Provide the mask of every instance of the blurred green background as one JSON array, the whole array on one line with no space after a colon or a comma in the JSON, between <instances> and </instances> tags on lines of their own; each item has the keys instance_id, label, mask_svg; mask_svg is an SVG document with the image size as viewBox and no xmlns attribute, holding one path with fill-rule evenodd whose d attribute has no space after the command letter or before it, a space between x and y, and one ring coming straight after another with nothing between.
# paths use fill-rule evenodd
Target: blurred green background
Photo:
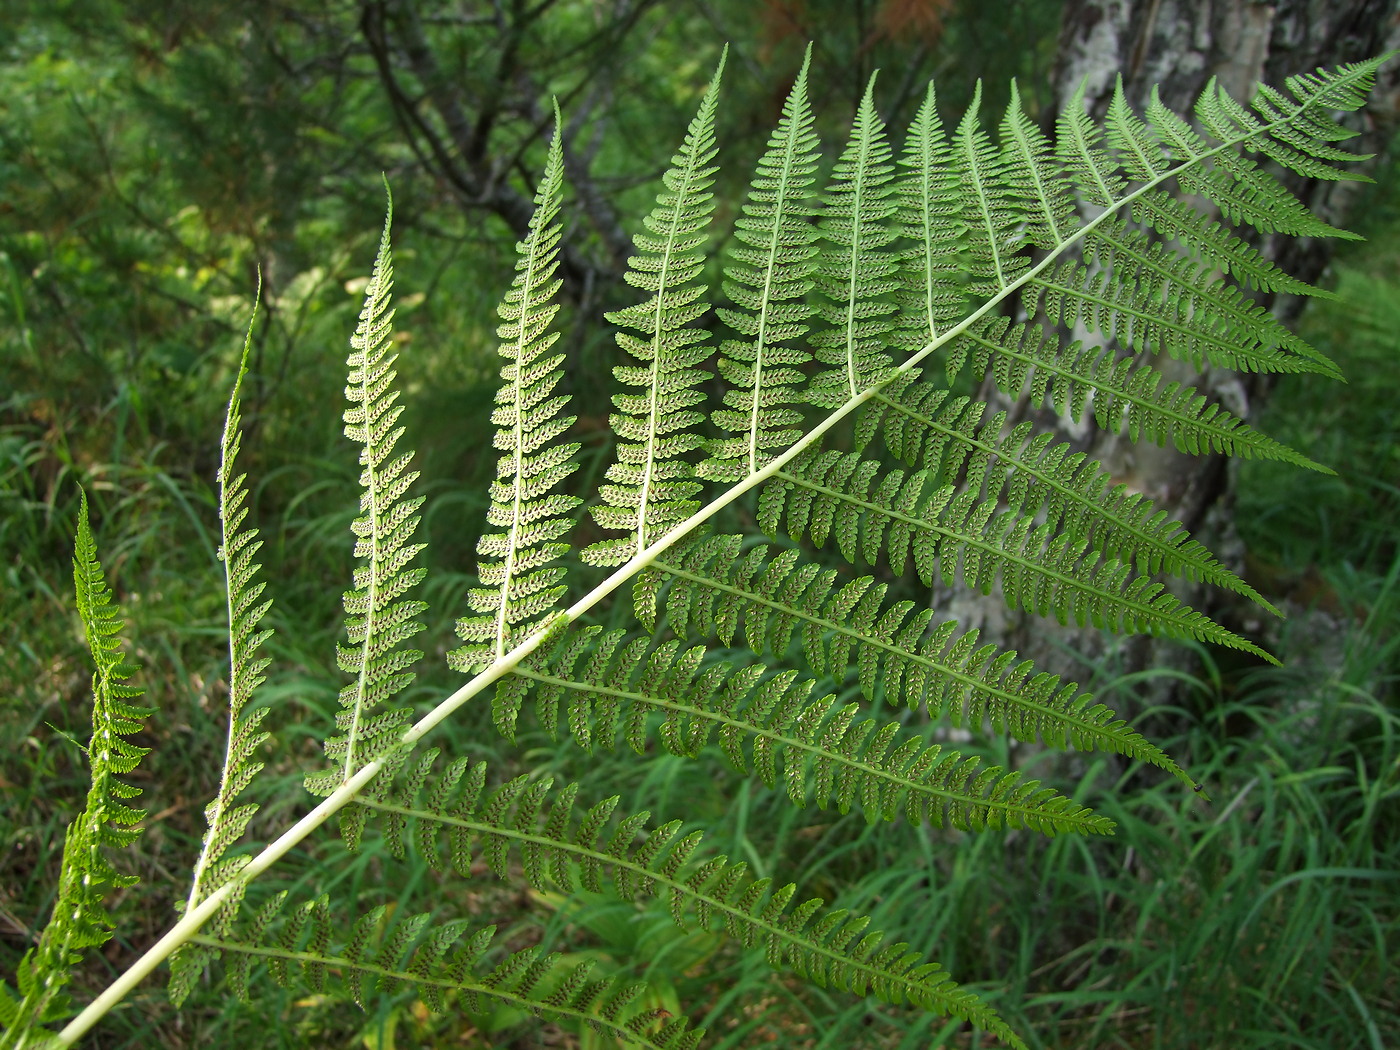
<instances>
[{"instance_id":1,"label":"blurred green background","mask_svg":"<svg viewBox=\"0 0 1400 1050\"><path fill-rule=\"evenodd\" d=\"M560 97L573 164L564 334L588 463L605 452L608 331L571 320L618 303L619 254L728 39L719 220L730 217L810 36L817 40L813 80L824 136L836 142L870 71L880 66L883 112L898 127L933 74L945 116L961 114L979 76L995 113L1014 75L1033 114L1046 107L1062 7L1057 3L538 0L535 4L10 0L0 52L0 875L0 972L12 969L48 915L63 832L85 793L88 666L71 599L71 540L81 483L154 708L140 781L151 818L133 856L144 886L118 902L118 936L82 979L92 988L165 929L199 841L223 750L226 659L213 483L227 392L261 273L244 457L273 605L273 671L261 694L277 733L251 834L261 836L304 806L299 775L333 716L339 675L334 666L358 469L339 429L344 358L382 218L381 171L394 187L399 366L428 496L430 655L451 646L495 461L483 455L495 379L494 302L509 283L520 210L542 158L550 94ZM1400 177L1386 155L1351 224L1369 239L1338 254L1324 281L1341 299L1310 306L1301 327L1351 378L1347 388L1281 383L1259 419L1266 431L1337 469L1334 478L1251 462L1239 466L1234 512L1251 582L1293 615L1270 640L1283 669L1221 661L1211 651L1138 726L1212 786L1211 805L1104 755L1066 767L999 739L973 739L967 748L1050 775L1120 824L1108 841L951 833L792 810L783 796L735 780L720 762L578 754L538 733L493 751L487 717L467 710L438 743L494 762L501 777L534 768L583 781L583 794L710 825L715 845L759 870L865 911L979 989L1035 1048L1367 1048L1400 1045L1400 726L1395 711L1400 514L1394 350L1400 327ZM387 888L373 847L347 862L329 837L304 855L334 858L336 878L370 904L396 900L501 925L512 948L542 941L652 981L656 1000L711 1027L713 1047L976 1047L991 1041L937 1019L806 988L709 934L682 935L661 910L584 897L565 901L490 880L461 886L416 870ZM256 1008L228 998L214 978L176 1017L153 982L109 1018L90 1046L600 1046L594 1033L542 1028L505 1012L433 1017L411 995L385 996L366 1011L260 982ZM1144 686L1106 663L1088 683L1111 705ZM426 702L454 685L450 671L428 660L411 698ZM452 136L454 104L471 126Z\"/></svg>"}]
</instances>

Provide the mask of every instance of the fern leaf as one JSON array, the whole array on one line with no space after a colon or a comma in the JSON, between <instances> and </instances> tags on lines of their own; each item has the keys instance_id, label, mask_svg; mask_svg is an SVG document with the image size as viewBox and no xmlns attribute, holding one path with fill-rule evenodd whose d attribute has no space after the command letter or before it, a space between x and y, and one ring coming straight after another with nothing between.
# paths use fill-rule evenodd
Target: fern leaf
<instances>
[{"instance_id":1,"label":"fern leaf","mask_svg":"<svg viewBox=\"0 0 1400 1050\"><path fill-rule=\"evenodd\" d=\"M1053 150L1047 138L1024 112L1017 87L1013 80L1010 100L1001 124L1002 165L1007 174L1008 196L1013 200L1018 200L1025 224L1022 235L1027 243L1041 249L1051 250L1068 240L1078 231L1080 224L1075 213L1070 181L1058 164L1053 163Z\"/></svg>"},{"instance_id":2,"label":"fern leaf","mask_svg":"<svg viewBox=\"0 0 1400 1050\"><path fill-rule=\"evenodd\" d=\"M874 563L883 550L897 575L911 555L920 580L932 586L936 574L950 586L960 570L964 583L988 594L999 580L1009 604L1039 615L1126 632L1148 632L1221 644L1272 659L1258 647L1185 606L1160 584L1142 576L1132 577L1129 564L1115 560L1101 561L1081 533L1058 531L1030 516L1004 511L997 500L949 485L929 487L927 472L880 471L877 463L854 454L810 453L774 475L763 496L760 521L771 536L782 527L795 542L806 536L820 546L833 537L846 557Z\"/></svg>"},{"instance_id":3,"label":"fern leaf","mask_svg":"<svg viewBox=\"0 0 1400 1050\"><path fill-rule=\"evenodd\" d=\"M965 313L964 283L957 258L966 229L957 201L958 169L937 112L936 94L932 81L911 126L898 165L909 170L895 185L898 207L895 216L895 230L911 244L905 251L901 287L894 296L902 308L897 317L897 342L912 352L932 343Z\"/></svg>"},{"instance_id":4,"label":"fern leaf","mask_svg":"<svg viewBox=\"0 0 1400 1050\"><path fill-rule=\"evenodd\" d=\"M833 695L812 699L813 680L790 670L768 675L758 662L736 670L729 662L708 659L704 646L682 649L677 639L652 646L645 637L624 644L625 632L587 628L575 637L562 637L554 653L535 654L500 684L494 709L499 728L510 737L518 710L532 688L546 730L555 735L561 700L567 700L567 726L581 745L590 750L615 748L619 734L639 755L647 752L653 729L668 752L694 758L714 738L739 773L753 772L770 788L783 783L793 804L835 805L843 814L858 804L870 822L905 815L913 822L977 830L989 826L1028 827L1047 832L1109 832L1111 823L1034 782L935 745L929 746L897 723L856 717L859 706L838 702ZM749 643L761 653L767 620L748 612ZM659 726L653 726L651 714L665 715Z\"/></svg>"},{"instance_id":5,"label":"fern leaf","mask_svg":"<svg viewBox=\"0 0 1400 1050\"><path fill-rule=\"evenodd\" d=\"M1170 194L1148 194L1137 197L1095 194L1090 190L1091 199L1108 199L1111 205L1127 202L1127 218L1148 224L1158 235L1184 243L1208 265L1221 270L1247 286L1266 291L1326 297L1325 292L1288 275L1208 215ZM1131 179L1155 180L1168 169L1160 144L1145 123L1128 106L1120 76L1111 99L1105 124L1107 141L1116 162ZM1062 141L1084 141L1085 135L1076 135ZM1080 180L1081 189L1088 188L1086 181ZM1074 164L1072 153L1065 158ZM1072 104L1069 114L1076 112Z\"/></svg>"},{"instance_id":6,"label":"fern leaf","mask_svg":"<svg viewBox=\"0 0 1400 1050\"><path fill-rule=\"evenodd\" d=\"M432 750L421 757L411 778L415 794L397 790L391 799L366 803L384 822L405 828L413 821L419 828L418 848L437 869L449 866L465 877L479 854L496 870L505 872L511 851L520 852L523 869L537 889L602 891L606 874L623 900L660 893L667 899L674 922L683 929L721 924L728 934L749 947L763 946L770 966L788 969L823 987L875 995L890 1003L909 1001L927 1009L960 1017L996 1034L1012 1046L1025 1046L1010 1028L979 999L957 986L939 966L921 962L908 946L866 929L870 919L808 899L793 908L796 886L774 888L770 879L753 880L745 865L721 857L699 859L700 833L682 834L679 822L649 828L645 811L617 821L607 841L599 843L618 805L615 796L576 816L576 788L554 790L548 781L527 793L524 777L504 784L483 800L479 793L485 770L480 763L464 778L464 763L453 763L441 776L446 785L416 774L432 765L437 754Z\"/></svg>"},{"instance_id":7,"label":"fern leaf","mask_svg":"<svg viewBox=\"0 0 1400 1050\"><path fill-rule=\"evenodd\" d=\"M395 425L402 411L394 385L396 354L391 353L391 299L393 272L389 235L393 213L390 199L375 263L349 357L348 407L344 414L346 436L361 445L361 517L354 522L355 556L365 561L354 573L354 589L345 593L346 628L351 645L337 647L337 665L354 679L340 691L341 710L335 721L340 734L326 737L325 752L335 768L307 775L306 786L313 794L327 795L362 767L397 747L407 725L407 711L383 706L414 680L410 668L423 654L402 644L424 628L415 618L427 605L401 597L421 580L426 570L406 567L425 545L411 542L420 520L416 513L423 498L403 498L419 473L408 470L413 453L394 454L404 428Z\"/></svg>"},{"instance_id":8,"label":"fern leaf","mask_svg":"<svg viewBox=\"0 0 1400 1050\"><path fill-rule=\"evenodd\" d=\"M817 360L827 367L813 379L808 398L815 404L834 408L860 393L890 371L890 359L885 350L894 326L895 304L890 294L900 287L901 256L892 247L897 235L889 220L897 210L892 179L894 166L884 126L874 109L875 76L871 77L858 109L848 145L836 164L831 181L823 195L824 206L816 228L828 246L819 254L818 285L826 300L817 312L832 326L811 339Z\"/></svg>"},{"instance_id":9,"label":"fern leaf","mask_svg":"<svg viewBox=\"0 0 1400 1050\"><path fill-rule=\"evenodd\" d=\"M246 475L234 473L242 439L240 393L247 371L256 306L256 301L230 397L221 444L221 464L219 468L221 540L219 558L224 568L230 663L229 692L229 726L219 791L206 810L207 829L184 906L187 911L225 883L246 863L247 857L224 862L224 854L242 835L258 807L254 804L236 805L237 798L264 766L253 757L270 734L259 729L268 708L243 713L271 660L256 653L273 632L257 629L272 603L262 598L265 584L254 580L261 566L254 560L262 545L256 528L242 528L248 513ZM172 958L170 992L173 1002L181 1004L212 957L208 950L187 944ZM213 920L210 928L217 934L227 932L238 902L233 899Z\"/></svg>"},{"instance_id":10,"label":"fern leaf","mask_svg":"<svg viewBox=\"0 0 1400 1050\"><path fill-rule=\"evenodd\" d=\"M375 908L358 918L347 935L337 937L325 896L288 910L284 897L278 897L246 928L220 937L199 936L195 942L207 951L227 954L234 961L229 970L235 990L245 999L252 964L261 960L280 986L305 986L318 994L339 989L362 1006L375 994L390 994L405 985L414 988L432 1010L446 1010L449 994L466 1000L478 1012L487 1000L542 1018L591 1027L625 1044L652 1050L693 1050L704 1034L681 1019L667 1023L665 1011L635 1008L635 987L617 978L591 979L592 961L570 965L559 955L531 947L491 961L488 955L497 928L489 925L468 936L469 924L462 920L439 922L427 913L391 918L388 908Z\"/></svg>"},{"instance_id":11,"label":"fern leaf","mask_svg":"<svg viewBox=\"0 0 1400 1050\"><path fill-rule=\"evenodd\" d=\"M1189 359L1197 368L1208 358L1213 364L1249 371L1299 372L1312 370L1336 377L1335 365L1201 261L1176 256L1142 232L1118 221L1097 228L1087 241L1094 262L1113 273L1114 292L1127 289L1132 296L1121 313L1129 323L1110 319L1104 335L1119 337L1133 349L1164 349L1172 356ZM1081 300L1080 316L1107 305L1102 298L1075 288L1060 291ZM1047 286L1038 282L1034 292L1041 295Z\"/></svg>"},{"instance_id":12,"label":"fern leaf","mask_svg":"<svg viewBox=\"0 0 1400 1050\"><path fill-rule=\"evenodd\" d=\"M969 491L983 489L988 498L1001 498L1011 513L1033 516L1040 514L1055 531L1087 536L1091 546L1106 558L1131 559L1140 574L1166 572L1237 592L1277 615L1282 615L1252 587L1217 561L1213 555L1141 493L1132 492L1082 453L1071 453L1069 443L1052 444L1051 434L1034 435L1029 420L1006 430L1007 414L1001 411L983 420L985 404L918 382L918 369L898 377L876 395L857 435L862 450L879 427L889 451L915 468L928 468L936 482L957 484Z\"/></svg>"},{"instance_id":13,"label":"fern leaf","mask_svg":"<svg viewBox=\"0 0 1400 1050\"><path fill-rule=\"evenodd\" d=\"M1026 218L1024 192L1014 192L1013 173L1005 155L999 153L977 118L982 95L980 80L972 100L954 135L954 150L958 160L961 206L967 237L964 247L968 254L967 269L970 279L966 293L975 300L996 300L1015 285L1029 267L1029 261L1020 251Z\"/></svg>"},{"instance_id":14,"label":"fern leaf","mask_svg":"<svg viewBox=\"0 0 1400 1050\"><path fill-rule=\"evenodd\" d=\"M1095 424L1107 431L1125 430L1133 442L1142 437L1162 445L1169 443L1190 454L1214 452L1246 458L1272 459L1331 474L1330 470L1258 431L1190 386L1168 380L1157 370L1098 347L1087 347L1077 340L1066 345L1057 333L1038 324L1012 324L1008 317L993 317L971 326L957 336L948 349L948 371L953 376L968 366L975 372L987 368L1000 389L1016 396L1026 395L1030 404L1047 404L1077 422L1091 405Z\"/></svg>"},{"instance_id":15,"label":"fern leaf","mask_svg":"<svg viewBox=\"0 0 1400 1050\"><path fill-rule=\"evenodd\" d=\"M935 624L933 609L916 609L911 601L886 602L887 586L865 576L836 587L837 573L804 561L795 549L772 554L762 543L741 554L741 536L724 535L699 538L657 562L657 573L671 584L657 604L666 611L668 624L678 635L700 638L715 637L728 646L740 639L754 653L785 653L795 632L813 672L830 674L840 684L853 664L862 693L873 702L881 692L889 702L928 710L931 716L1051 746L1113 751L1158 766L1194 788L1194 781L1170 758L1088 694L1050 674L1036 673L1032 664L992 644L978 645L978 631L958 633L955 621Z\"/></svg>"},{"instance_id":16,"label":"fern leaf","mask_svg":"<svg viewBox=\"0 0 1400 1050\"><path fill-rule=\"evenodd\" d=\"M633 238L639 254L630 258L627 283L653 294L644 302L607 315L620 329L616 341L639 365L615 367L614 374L623 385L640 392L614 395L613 429L619 435L615 461L607 470L608 483L599 488L603 503L591 509L595 519L603 528L627 531L628 537L595 543L583 552L584 561L597 565L620 565L700 507L694 498L702 487L685 455L703 446L695 428L705 417L693 408L706 399L700 385L712 375L700 367L712 355L708 332L694 323L709 310L699 278L704 266L703 246L715 203L710 188L715 170L714 118L723 58L664 180L665 188L644 224L649 232Z\"/></svg>"},{"instance_id":17,"label":"fern leaf","mask_svg":"<svg viewBox=\"0 0 1400 1050\"><path fill-rule=\"evenodd\" d=\"M502 451L492 489L487 523L505 532L486 532L478 541L480 587L469 594L474 615L458 620L457 632L467 645L448 655L449 664L458 670L476 671L504 655L535 630L564 593L564 568L556 563L569 547L558 540L573 527L571 513L579 499L553 491L577 469L578 442L557 442L576 417L560 415L569 398L554 393L562 377L563 355L548 355L559 335L548 330L559 307L553 302L561 282L557 279L563 163L560 133L556 132L537 194L528 237L519 246L513 287L499 307L503 385L497 393L493 422L498 425L494 446Z\"/></svg>"},{"instance_id":18,"label":"fern leaf","mask_svg":"<svg viewBox=\"0 0 1400 1050\"><path fill-rule=\"evenodd\" d=\"M816 207L812 187L819 158L807 88L811 46L787 97L779 124L769 141L734 227L734 244L729 248L723 289L733 308L719 308L718 315L739 337L723 341L718 368L727 385L722 407L711 413L716 430L732 435L712 442L699 474L716 481L736 481L758 471L776 453L800 437L803 368L811 354L799 342L807 332L811 308L805 300L813 285L816 234L808 222Z\"/></svg>"},{"instance_id":19,"label":"fern leaf","mask_svg":"<svg viewBox=\"0 0 1400 1050\"><path fill-rule=\"evenodd\" d=\"M0 1046L36 1045L48 1036L40 1026L65 1014L68 1001L63 990L87 949L101 946L111 938L113 926L103 902L109 891L135 885L138 876L118 872L106 851L130 846L138 836L145 811L130 804L142 791L117 778L132 773L149 750L125 739L141 731L153 710L133 703L143 692L127 684L137 668L125 661L121 648L122 615L107 585L91 529L86 492L81 491L73 561L75 601L95 670L93 677L92 735L87 751L91 782L83 811L66 829L54 910L35 947L22 957L17 971L18 997L0 981L0 1000L4 1001L5 1027Z\"/></svg>"}]
</instances>

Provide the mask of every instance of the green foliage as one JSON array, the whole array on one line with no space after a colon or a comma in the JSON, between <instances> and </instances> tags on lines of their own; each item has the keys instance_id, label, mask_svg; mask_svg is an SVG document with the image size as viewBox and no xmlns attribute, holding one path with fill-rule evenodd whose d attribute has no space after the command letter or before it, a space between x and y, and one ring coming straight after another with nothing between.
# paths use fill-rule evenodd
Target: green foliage
<instances>
[{"instance_id":1,"label":"green foliage","mask_svg":"<svg viewBox=\"0 0 1400 1050\"><path fill-rule=\"evenodd\" d=\"M126 683L138 669L125 661L119 635L124 621L106 582L89 522L86 493L81 498L73 564L76 606L95 671L92 677L92 735L86 750L92 781L83 812L69 825L64 843L61 873L53 914L38 943L21 961L17 972L18 998L5 982L0 982L0 1021L5 1027L0 1046L16 1047L43 1040L39 1026L65 1016L68 1005L63 989L86 950L104 945L113 935L113 925L104 900L109 893L136 884L137 876L118 872L105 851L130 847L139 834L146 812L128 803L143 792L117 777L131 774L149 751L124 739L141 731L152 711L133 703L143 692Z\"/></svg>"},{"instance_id":2,"label":"green foliage","mask_svg":"<svg viewBox=\"0 0 1400 1050\"><path fill-rule=\"evenodd\" d=\"M870 910L834 906L704 845L704 835L609 799L590 805L548 776L499 777L495 764L459 756L435 773L438 750L409 754L427 733L490 688L495 724L511 740L528 697L548 735L568 734L595 755L622 741L644 757L655 739L673 756L703 761L712 737L731 766L803 804L977 831L1003 827L1105 834L1113 822L1014 769L929 742L908 720L861 716L846 688L863 697L1052 746L1119 752L1192 782L1177 763L1088 694L889 591L910 560L926 588L963 584L1040 616L1264 652L1181 602L1149 574L1169 570L1263 601L1145 498L1110 487L1103 469L955 398L932 377L985 372L1004 392L1057 410L1162 442L1310 464L1154 369L1082 340L1251 370L1336 373L1331 361L1248 304L1224 270L1261 284L1278 280L1225 226L1190 217L1170 194L1179 186L1213 202L1232 222L1308 236L1338 232L1308 215L1251 154L1316 178L1332 174L1342 132L1330 113L1359 106L1380 59L1262 89L1247 110L1210 86L1196 108L1207 139L1154 100L1143 121L1117 97L1102 128L1069 107L1053 145L1023 112L1015 88L995 142L971 105L950 138L939 130L931 87L897 164L868 83L848 145L819 198L809 191L819 164L803 66L755 178L726 274L719 376L733 388L713 398L704 248L713 208L717 71L636 240L628 281L647 295L609 317L632 364L616 366L615 458L597 489L594 522L623 536L567 545L576 496L554 491L574 474L579 443L564 440L563 355L551 355L564 179L559 128L498 328L504 362L494 416L499 459L478 575L450 665L469 679L410 724L410 708L385 706L413 683L424 602L404 596L423 581L411 452L403 454L390 306L393 273L387 217L350 354L345 434L360 446L361 494L340 669L353 677L322 737L332 768L305 778L318 804L257 854L225 858L255 813L236 799L259 773L260 709L247 710L264 669L265 615L243 475L235 475L248 340L230 399L219 476L231 667L229 736L223 777L183 918L56 1039L68 1046L177 946L172 993L183 999L203 965L224 955L232 989L246 993L250 963L262 959L276 981L338 988L358 1004L407 982L435 1009L459 995L470 1013L487 1000L655 1047L692 1047L702 1034L685 1019L631 1006L639 990L531 946L490 954L494 927L342 901L334 885L289 909L280 893L236 920L247 887L337 813L346 844L474 878L486 872L542 890L608 892L625 901L659 898L682 929L717 930L812 984L950 1015L1025 1047L1014 1027L917 948L871 928ZM26 1027L53 1014L30 997L70 973L73 949L107 933L93 887L124 885L96 848L129 843L140 814L117 801L134 793L111 776L130 771L142 752L118 739L140 727L113 636L117 626L84 517L78 532L78 601L98 668L90 815L62 875L79 923L20 977L23 1004L6 992L5 1011ZM613 571L569 603L565 556L577 547L582 562ZM716 532L735 503L766 537ZM786 665L795 636L811 675ZM873 440L912 467L890 467ZM332 911L357 915L340 935ZM586 623L598 608L620 627ZM862 561L887 578L854 575Z\"/></svg>"},{"instance_id":3,"label":"green foliage","mask_svg":"<svg viewBox=\"0 0 1400 1050\"><path fill-rule=\"evenodd\" d=\"M735 481L758 469L801 434L793 427L803 419L794 406L802 402L803 367L812 356L798 341L808 332L811 308L804 299L812 287L816 232L808 221L815 209L812 188L820 156L806 87L810 50L784 105L782 117L760 160L734 231L734 243L729 249L723 291L734 307L717 309L718 316L740 337L722 342L718 368L728 387L723 395L725 407L710 413L715 428L737 436L712 442L700 474L718 480Z\"/></svg>"},{"instance_id":4,"label":"green foliage","mask_svg":"<svg viewBox=\"0 0 1400 1050\"><path fill-rule=\"evenodd\" d=\"M253 337L251 322L226 416L219 467L221 539L219 558L224 568L229 647L229 726L218 794L206 809L207 829L184 908L190 909L228 882L247 863L247 856L224 859L225 852L242 838L258 807L253 803L237 804L238 798L265 766L255 757L271 734L260 729L267 712L266 706L245 711L254 691L263 683L271 658L256 654L273 633L258 628L273 604L264 598L265 581L253 581L262 566L253 560L262 546L257 529L243 527L248 514L246 474L234 474L242 440L241 393ZM172 960L171 999L179 1006L187 996L192 983L217 954L193 943L184 947ZM227 934L243 895L235 892L209 926L215 934Z\"/></svg>"},{"instance_id":5,"label":"green foliage","mask_svg":"<svg viewBox=\"0 0 1400 1050\"><path fill-rule=\"evenodd\" d=\"M570 548L559 540L574 525L567 513L580 503L577 497L551 492L575 471L579 443L555 440L575 422L575 416L559 416L568 396L553 396L562 376L563 355L544 357L559 337L549 329L559 307L551 302L561 286L557 279L559 230L557 223L563 172L562 145L557 136L549 152L543 179L537 193L530 235L518 247L517 273L511 289L499 307L500 356L506 358L492 419L499 427L493 445L503 452L492 489L488 523L507 532L483 534L477 543L479 579L484 586L471 592L470 601L476 616L458 620L457 632L469 645L450 654L448 663L460 670L484 667L502 657L538 626L542 615L564 595L563 569L554 564Z\"/></svg>"},{"instance_id":6,"label":"green foliage","mask_svg":"<svg viewBox=\"0 0 1400 1050\"><path fill-rule=\"evenodd\" d=\"M699 508L693 497L703 489L685 455L702 447L703 439L694 429L705 417L693 408L706 400L700 386L712 374L694 366L712 356L708 331L694 325L710 308L699 299L706 289L695 280L703 272L705 232L714 209L714 195L707 193L715 170L714 118L723 60L663 181L667 191L658 196L656 208L643 220L648 232L634 238L638 255L629 258L628 283L652 294L649 300L607 316L618 328L617 341L640 365L615 367L614 375L623 386L640 392L613 395L618 412L609 421L619 439L615 462L606 470L609 484L599 487L602 503L591 510L597 523L607 529L628 531L628 538L592 544L583 555L593 565L618 565L648 548L649 544Z\"/></svg>"},{"instance_id":7,"label":"green foliage","mask_svg":"<svg viewBox=\"0 0 1400 1050\"><path fill-rule=\"evenodd\" d=\"M410 669L424 653L401 646L425 627L414 618L426 609L426 603L401 597L422 581L427 569L406 567L426 546L410 542L421 520L416 514L424 497L402 498L420 475L408 469L413 453L393 454L405 428L396 425L401 414L391 338L393 269L389 238L392 209L391 201L349 358L349 382L344 393L351 406L344 411L345 436L361 445L360 513L351 526L356 539L353 555L365 561L354 573L354 588L343 595L349 646L337 646L337 665L354 679L342 688L336 726L342 735L326 737L325 754L336 768L308 776L306 786L313 794L326 795L396 745L407 724L407 709L380 707L410 685L416 675Z\"/></svg>"}]
</instances>

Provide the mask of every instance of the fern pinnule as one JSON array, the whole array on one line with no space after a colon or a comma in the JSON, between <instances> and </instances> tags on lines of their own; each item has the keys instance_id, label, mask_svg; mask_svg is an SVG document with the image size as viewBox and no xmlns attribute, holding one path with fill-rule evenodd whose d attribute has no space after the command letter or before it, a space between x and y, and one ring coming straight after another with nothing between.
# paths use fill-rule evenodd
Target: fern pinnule
<instances>
[{"instance_id":1,"label":"fern pinnule","mask_svg":"<svg viewBox=\"0 0 1400 1050\"><path fill-rule=\"evenodd\" d=\"M349 646L337 645L337 664L354 678L340 692L336 726L340 734L327 736L324 747L332 768L306 776L306 788L316 795L328 795L363 767L397 747L407 725L407 710L383 706L412 682L415 674L409 669L423 654L401 646L425 626L414 618L427 608L425 603L401 597L423 579L426 569L406 567L425 545L410 542L420 521L416 514L423 497L403 499L419 472L408 470L413 453L394 454L404 428L396 426L400 413L391 333L393 268L390 241L393 202L390 198L376 259L348 359L347 408L344 413L346 436L361 445L361 516L353 524L355 556L366 561L354 571L354 588L343 595Z\"/></svg>"},{"instance_id":2,"label":"fern pinnule","mask_svg":"<svg viewBox=\"0 0 1400 1050\"><path fill-rule=\"evenodd\" d=\"M143 791L118 778L131 773L150 750L125 739L143 730L153 710L133 703L143 692L127 683L137 669L124 658L120 634L125 622L106 582L89 521L86 491L81 491L72 565L77 608L92 662L92 735L86 752L90 773L90 785L83 810L65 832L59 882L52 914L35 947L25 953L16 971L17 993L0 980L0 1048L36 1045L49 1035L40 1026L65 1015L67 1000L63 990L86 949L99 947L111 939L114 926L103 901L109 892L136 884L138 876L117 871L106 850L128 848L140 834L145 811L128 803Z\"/></svg>"},{"instance_id":3,"label":"fern pinnule","mask_svg":"<svg viewBox=\"0 0 1400 1050\"><path fill-rule=\"evenodd\" d=\"M556 131L537 193L528 236L517 247L516 277L500 307L499 352L505 360L492 420L498 427L493 445L501 452L486 521L503 532L485 532L478 541L480 586L468 596L475 615L457 620L457 634L468 644L448 655L449 664L458 670L475 671L500 658L534 630L563 594L565 569L556 563L569 548L558 540L574 526L568 513L580 503L576 497L552 491L577 470L578 443L557 441L576 418L559 414L569 399L554 393L562 377L563 354L548 355L559 335L548 330L559 306L553 301L561 283L556 277L561 229L558 221L563 173L561 133Z\"/></svg>"},{"instance_id":4,"label":"fern pinnule","mask_svg":"<svg viewBox=\"0 0 1400 1050\"><path fill-rule=\"evenodd\" d=\"M849 141L822 196L823 204L816 227L826 245L818 257L817 284L823 296L817 313L832 327L814 334L811 341L817 360L826 367L813 378L807 394L813 404L831 407L845 403L890 371L889 343L897 307L890 294L900 287L901 254L892 247L898 235L889 221L897 209L892 178L895 169L885 127L874 108L875 75L871 76L857 112Z\"/></svg>"},{"instance_id":5,"label":"fern pinnule","mask_svg":"<svg viewBox=\"0 0 1400 1050\"><path fill-rule=\"evenodd\" d=\"M658 194L656 207L643 221L648 233L637 233L625 280L652 295L643 302L606 315L618 327L617 344L640 364L614 367L615 378L634 391L613 396L617 410L609 419L619 439L614 460L599 491L603 503L592 508L593 517L603 528L628 532L627 537L600 541L586 548L582 557L592 565L620 566L701 506L694 498L702 488L686 455L704 446L696 427L705 417L693 408L707 398L701 386L712 374L700 367L712 354L709 331L695 324L710 308L701 298L707 289L699 279L705 264L704 245L715 204L710 189L715 171L714 121L723 57L664 179L665 190Z\"/></svg>"}]
</instances>

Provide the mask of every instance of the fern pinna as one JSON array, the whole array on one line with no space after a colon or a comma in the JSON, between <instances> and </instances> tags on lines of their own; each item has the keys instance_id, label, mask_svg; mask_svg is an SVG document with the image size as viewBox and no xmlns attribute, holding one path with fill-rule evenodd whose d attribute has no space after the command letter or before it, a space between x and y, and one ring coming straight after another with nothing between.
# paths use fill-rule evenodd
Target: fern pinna
<instances>
[{"instance_id":1,"label":"fern pinna","mask_svg":"<svg viewBox=\"0 0 1400 1050\"><path fill-rule=\"evenodd\" d=\"M247 820L231 801L252 774L257 722L242 712L259 675L259 601L240 479L230 479L238 429L235 392L221 478L235 683L228 773L186 913L169 938L59 1037L69 1043L176 944L193 942L189 960L228 955L236 989L258 959L280 980L336 981L354 998L408 981L435 1007L449 990L592 1026L642 1046L694 1046L701 1034L684 1020L637 1007L633 990L537 951L493 952L492 930L432 916L366 912L339 934L328 897L269 903L233 923L242 888L337 811L350 846L377 832L389 850L474 879L473 861L538 888L662 897L678 925L720 928L808 981L957 1016L1023 1046L996 1014L905 943L705 848L701 831L580 798L583 789L411 750L435 725L490 688L495 725L512 740L523 717L591 752L623 746L695 757L715 747L737 770L805 804L959 828L1109 834L1113 824L1051 788L929 742L918 721L864 712L881 702L1054 747L1108 750L1157 766L1190 786L1190 774L1090 695L910 598L905 575L933 591L961 583L1043 617L1263 651L1175 598L1160 574L1208 582L1273 608L1155 505L1064 444L954 391L959 375L988 375L1005 394L1159 444L1315 465L1159 370L1153 359L1263 371L1335 374L1335 366L1253 302L1248 290L1313 291L1264 260L1237 230L1332 236L1258 160L1313 178L1345 178L1336 111L1359 107L1381 59L1290 79L1241 105L1211 84L1188 121L1154 102L1139 116L1118 89L1101 124L1074 99L1048 138L1013 99L993 135L974 103L949 131L940 120L932 85L898 151L877 113L873 78L824 191L804 64L757 169L716 285L707 284L720 72L716 72L636 239L627 277L641 300L616 312L615 456L597 493L568 492L580 445L568 439L565 355L553 352L564 164L556 135L500 321L501 385L493 418L499 460L474 589L447 662L468 680L415 723L390 706L421 654L404 646L418 630L417 507L398 420L388 306L392 273L387 223L351 355L346 432L361 445L363 491L342 666L351 677L327 752L333 767L307 780L322 801L291 830L248 860L220 860ZM566 576L575 507L596 494L581 558L602 581L572 596ZM724 532L724 508L742 501L763 537ZM1174 196L1180 188L1218 208L1226 223ZM607 627L588 620L615 597L615 602Z\"/></svg>"}]
</instances>

